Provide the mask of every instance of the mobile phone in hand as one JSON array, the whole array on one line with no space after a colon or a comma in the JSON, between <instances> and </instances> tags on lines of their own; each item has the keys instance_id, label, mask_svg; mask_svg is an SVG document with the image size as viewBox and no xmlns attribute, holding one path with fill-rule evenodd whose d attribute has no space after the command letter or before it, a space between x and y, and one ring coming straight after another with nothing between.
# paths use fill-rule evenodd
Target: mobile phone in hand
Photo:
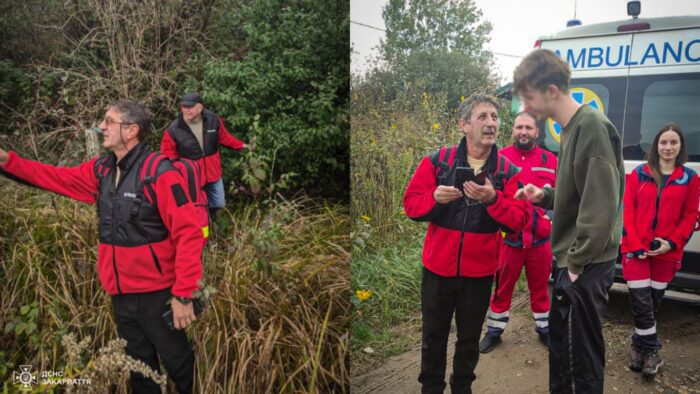
<instances>
[{"instance_id":1,"label":"mobile phone in hand","mask_svg":"<svg viewBox=\"0 0 700 394\"><path fill-rule=\"evenodd\" d=\"M454 187L460 190L462 190L463 183L467 181L472 181L478 184L484 186L485 182L487 171L481 171L476 174L472 168L466 167L457 167L455 170L455 182Z\"/></svg>"},{"instance_id":2,"label":"mobile phone in hand","mask_svg":"<svg viewBox=\"0 0 700 394\"><path fill-rule=\"evenodd\" d=\"M468 167L455 167L455 181L453 186L458 189L462 191L464 182L476 179L475 178L475 174L473 169Z\"/></svg>"}]
</instances>

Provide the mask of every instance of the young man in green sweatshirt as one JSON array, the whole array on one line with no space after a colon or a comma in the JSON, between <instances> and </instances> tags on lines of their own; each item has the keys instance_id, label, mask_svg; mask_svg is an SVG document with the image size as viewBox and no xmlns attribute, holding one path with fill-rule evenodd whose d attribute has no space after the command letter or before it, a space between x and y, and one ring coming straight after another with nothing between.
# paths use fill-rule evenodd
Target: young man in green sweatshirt
<instances>
[{"instance_id":1,"label":"young man in green sweatshirt","mask_svg":"<svg viewBox=\"0 0 700 394\"><path fill-rule=\"evenodd\" d=\"M550 116L562 126L561 139L555 189L546 187L541 189L531 184L527 185L516 194L516 198L526 198L545 208L554 210L551 238L551 247L557 266L549 325L550 329L550 393L603 393L605 345L602 332L602 324L608 298L608 291L612 284L622 227L621 206L625 176L620 137L616 129L603 113L587 105L580 105L569 94L570 69L566 63L549 50L539 49L526 56L514 72L514 90L529 111L533 112L541 122Z\"/></svg>"}]
</instances>

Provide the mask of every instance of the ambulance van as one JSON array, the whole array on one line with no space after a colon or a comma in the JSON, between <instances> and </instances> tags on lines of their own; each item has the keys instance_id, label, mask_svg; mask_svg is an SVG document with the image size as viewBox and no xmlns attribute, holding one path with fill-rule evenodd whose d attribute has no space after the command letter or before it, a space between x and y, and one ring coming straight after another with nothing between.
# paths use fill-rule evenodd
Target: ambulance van
<instances>
[{"instance_id":1,"label":"ambulance van","mask_svg":"<svg viewBox=\"0 0 700 394\"><path fill-rule=\"evenodd\" d=\"M656 18L641 18L572 27L550 36L540 37L535 46L552 50L568 63L572 69L571 93L576 101L590 105L605 113L622 136L625 167L628 174L638 165L645 162L645 156L659 128L670 121L680 124L684 132L689 156L687 165L700 174L700 15ZM669 287L668 297L700 304L700 233L696 232L685 249L682 266ZM540 145L554 152L559 150L561 127L550 118L540 126ZM624 289L620 264L617 268L615 289Z\"/></svg>"}]
</instances>

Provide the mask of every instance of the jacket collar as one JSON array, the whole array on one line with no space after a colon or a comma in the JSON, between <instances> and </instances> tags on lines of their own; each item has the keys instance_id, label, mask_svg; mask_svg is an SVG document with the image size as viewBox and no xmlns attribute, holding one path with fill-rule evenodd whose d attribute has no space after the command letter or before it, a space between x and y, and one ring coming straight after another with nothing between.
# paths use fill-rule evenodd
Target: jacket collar
<instances>
[{"instance_id":1,"label":"jacket collar","mask_svg":"<svg viewBox=\"0 0 700 394\"><path fill-rule=\"evenodd\" d=\"M536 151L538 147L535 143L531 149L527 150L524 150L518 147L514 144L512 144L513 149L520 155L528 156L534 154Z\"/></svg>"},{"instance_id":2,"label":"jacket collar","mask_svg":"<svg viewBox=\"0 0 700 394\"><path fill-rule=\"evenodd\" d=\"M684 176L684 172L682 164L681 166L676 166L674 170L670 175L666 183L668 184L668 183L672 181L680 178ZM645 164L642 170L643 174L647 177L653 179L653 176L650 169L648 164Z\"/></svg>"},{"instance_id":3,"label":"jacket collar","mask_svg":"<svg viewBox=\"0 0 700 394\"><path fill-rule=\"evenodd\" d=\"M190 130L190 128L184 120L182 113L179 113L177 121L177 124L179 128L187 130ZM209 118L211 112L204 108L202 111L201 115L202 119L202 125L206 125Z\"/></svg>"},{"instance_id":4,"label":"jacket collar","mask_svg":"<svg viewBox=\"0 0 700 394\"><path fill-rule=\"evenodd\" d=\"M465 135L461 140L456 152L455 161L463 165L468 165L467 160L467 140ZM495 143L492 147L486 162L485 165L489 172L493 172L497 169L498 155L498 148Z\"/></svg>"},{"instance_id":5,"label":"jacket collar","mask_svg":"<svg viewBox=\"0 0 700 394\"><path fill-rule=\"evenodd\" d=\"M141 141L128 152L122 159L118 164L120 172L128 172L141 157L145 153L150 153L150 150L146 142L147 141ZM112 151L109 156L109 160L106 164L110 167L114 168L116 161L116 156Z\"/></svg>"}]
</instances>

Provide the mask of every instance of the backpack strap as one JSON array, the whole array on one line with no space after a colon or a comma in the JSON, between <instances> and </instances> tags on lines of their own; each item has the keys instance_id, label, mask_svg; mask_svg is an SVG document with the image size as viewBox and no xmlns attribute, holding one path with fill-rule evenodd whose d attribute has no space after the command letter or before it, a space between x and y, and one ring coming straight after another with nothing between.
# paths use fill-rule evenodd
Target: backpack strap
<instances>
[{"instance_id":1,"label":"backpack strap","mask_svg":"<svg viewBox=\"0 0 700 394\"><path fill-rule=\"evenodd\" d=\"M109 157L110 156L102 156L97 159L94 164L93 170L95 175L98 180L101 180L106 174L108 170L108 169L105 165L105 163Z\"/></svg>"},{"instance_id":2,"label":"backpack strap","mask_svg":"<svg viewBox=\"0 0 700 394\"><path fill-rule=\"evenodd\" d=\"M153 184L154 184L157 178L159 165L164 161L168 159L167 156L155 152L151 152L145 159L141 169L141 181L143 185L143 190L147 191L146 196L150 201L151 205L155 206L157 201ZM137 190L137 192L143 192L138 190Z\"/></svg>"},{"instance_id":3,"label":"backpack strap","mask_svg":"<svg viewBox=\"0 0 700 394\"><path fill-rule=\"evenodd\" d=\"M441 147L441 149L431 154L430 157L432 163L435 170L435 175L436 179L440 178L445 172L449 170L450 163L454 162L455 149L452 147Z\"/></svg>"},{"instance_id":4,"label":"backpack strap","mask_svg":"<svg viewBox=\"0 0 700 394\"><path fill-rule=\"evenodd\" d=\"M199 172L199 167L197 163L191 160L187 159L180 159L179 161L182 165L184 167L187 178L185 181L188 188L188 193L192 202L197 202L199 198L198 186L200 182L198 178Z\"/></svg>"}]
</instances>

